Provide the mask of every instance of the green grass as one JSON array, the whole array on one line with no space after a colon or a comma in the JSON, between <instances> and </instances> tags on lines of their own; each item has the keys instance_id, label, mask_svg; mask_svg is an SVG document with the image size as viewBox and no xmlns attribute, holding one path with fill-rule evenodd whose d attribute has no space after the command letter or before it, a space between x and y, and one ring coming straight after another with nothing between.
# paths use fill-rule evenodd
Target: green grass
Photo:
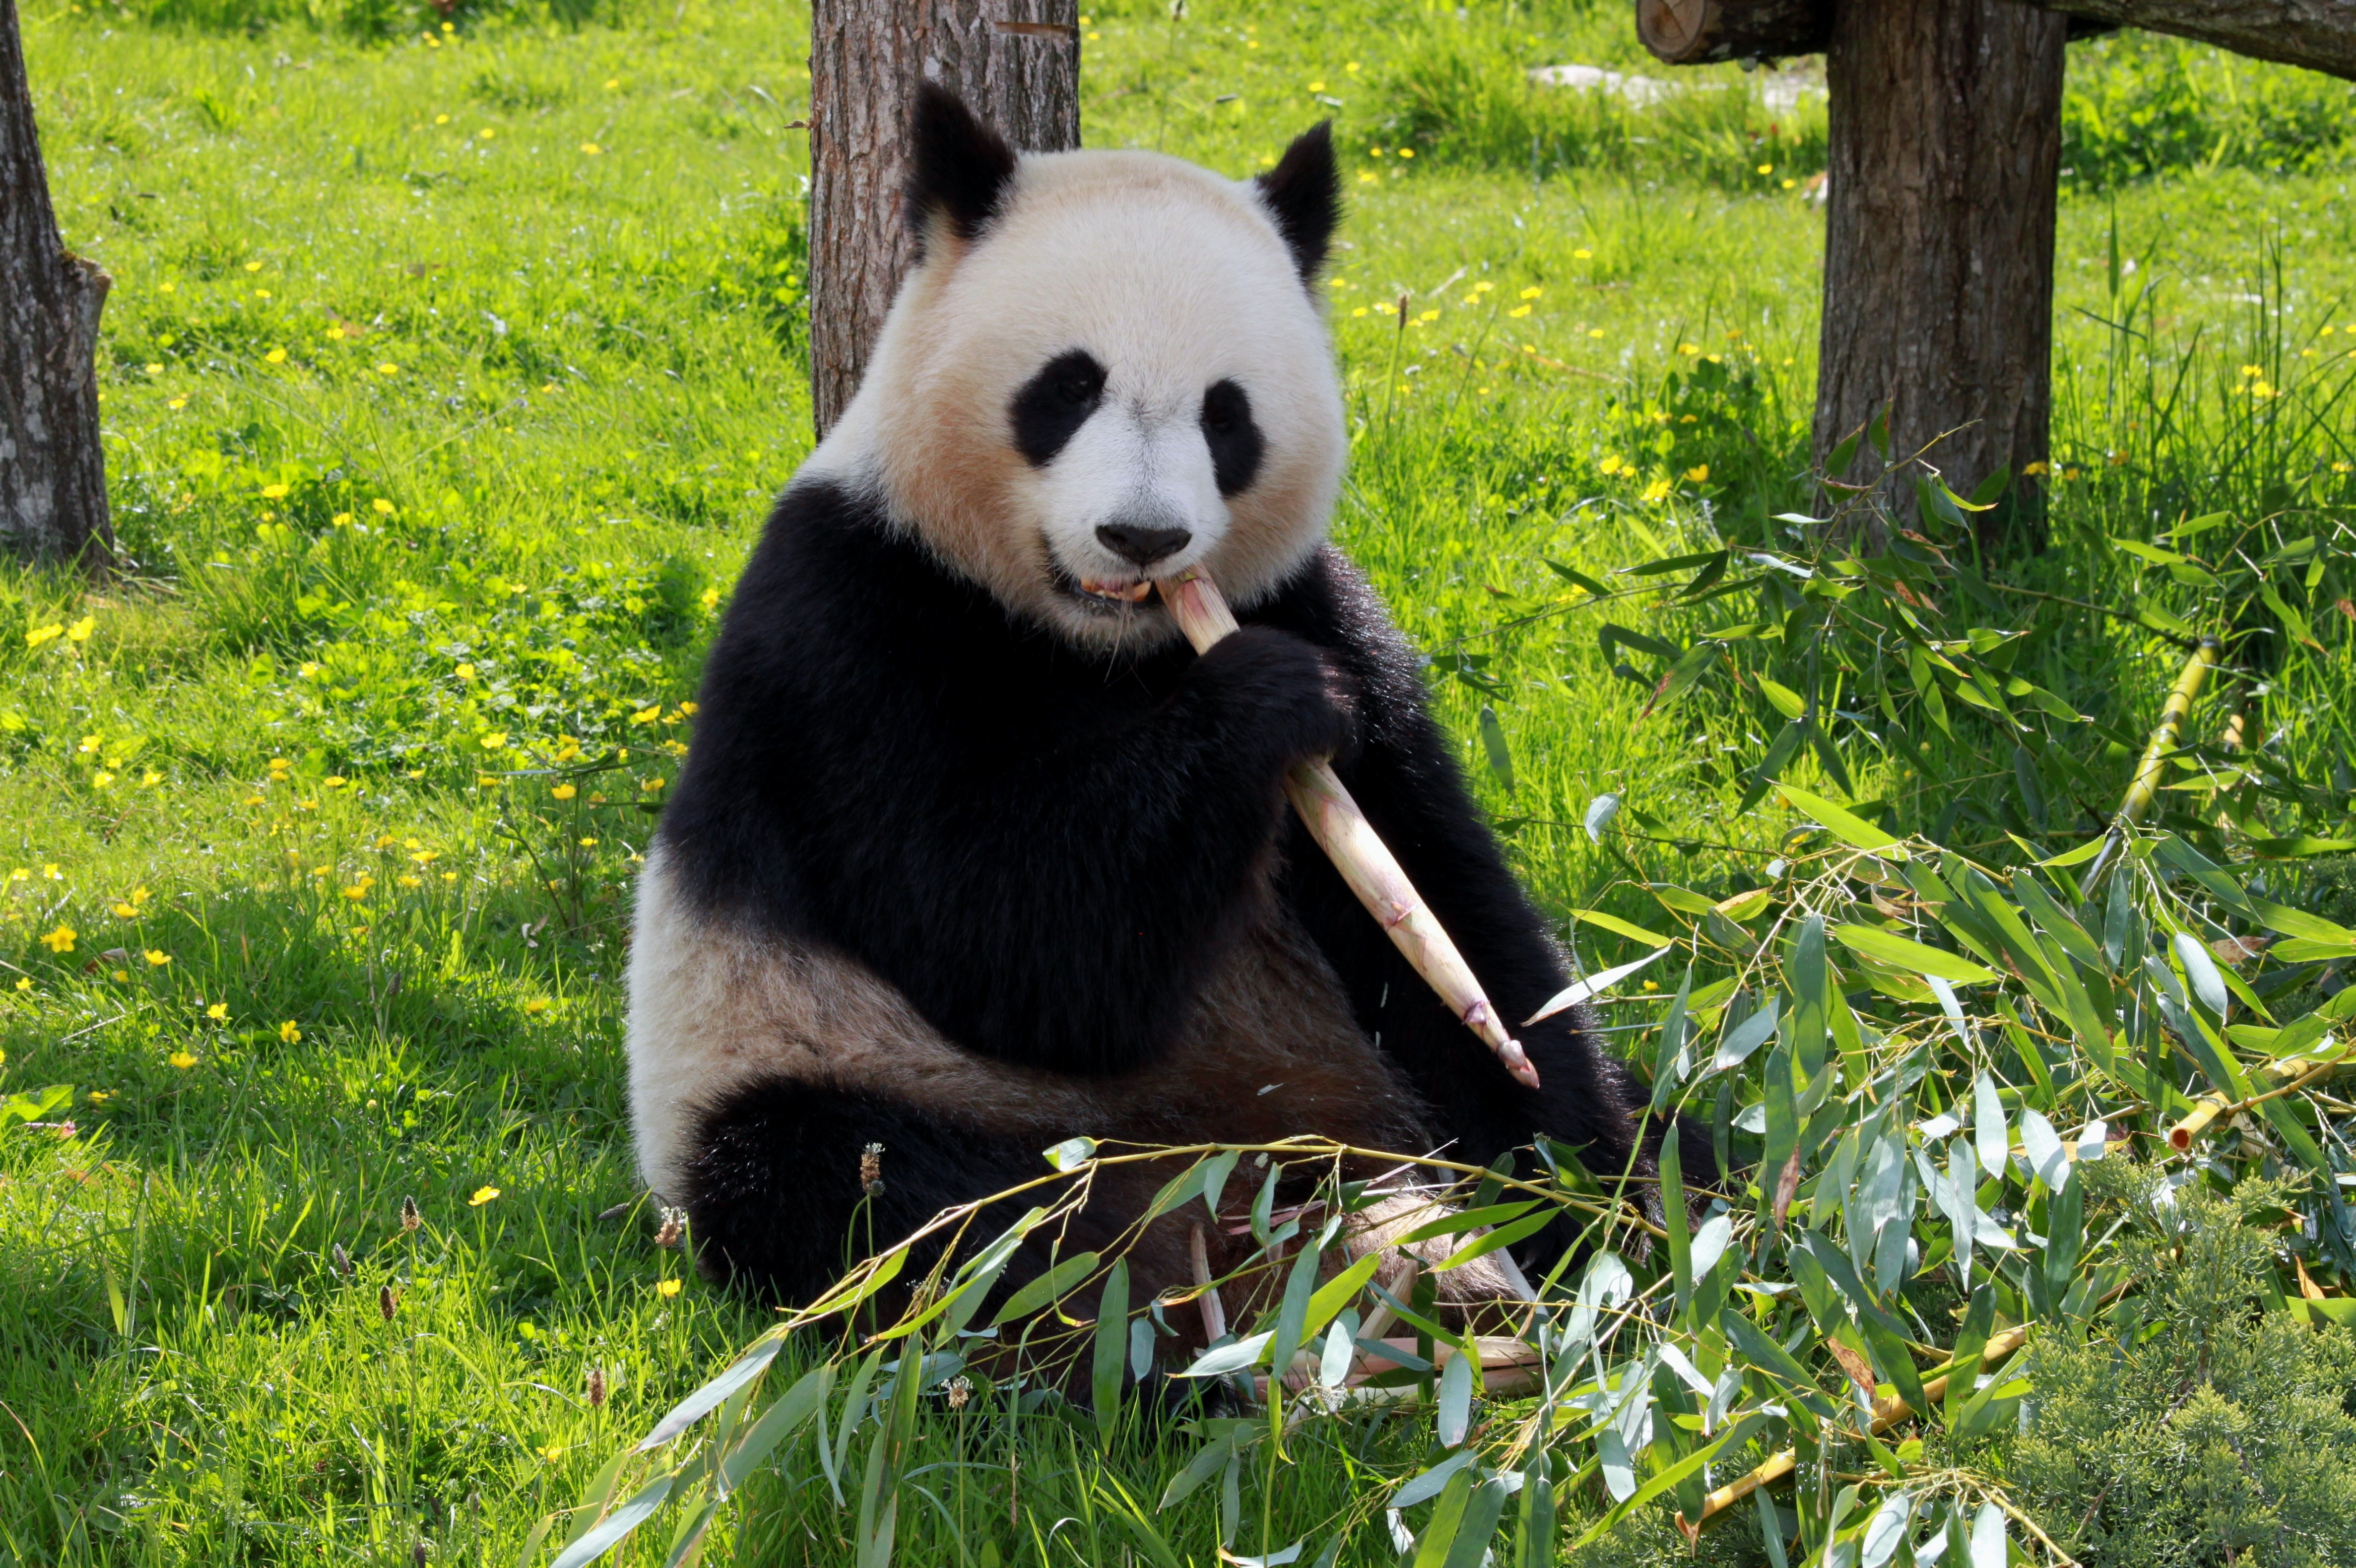
<instances>
[{"instance_id":1,"label":"green grass","mask_svg":"<svg viewBox=\"0 0 2356 1568\"><path fill-rule=\"evenodd\" d=\"M461 7L430 48L403 9L167 4L36 10L25 27L62 226L115 275L100 364L125 579L96 595L47 575L0 577L0 1090L70 1082L75 1133L0 1133L0 1552L13 1562L308 1562L509 1561L529 1528L764 1319L692 1282L637 1198L624 1122L617 980L629 878L673 760L701 648L766 505L809 445L799 328L804 12L697 1L608 12ZM1331 292L1358 445L1338 531L1434 665L1440 704L1537 896L1565 918L1632 875L1724 893L1750 883L1781 825L1732 809L1771 710L1720 693L1649 719L1547 560L1597 573L1724 536L1767 543L1776 513L1802 506L1822 222L1804 187L1821 149L1822 113L1770 129L1738 72L1660 117L1525 89L1515 71L1552 59L1641 65L1618 6L1479 16L1367 1L1295 8L1121 6L1090 17L1083 122L1091 145L1156 145L1244 174L1323 113L1340 119L1352 209ZM2124 40L2072 52L2081 170L2062 209L2053 555L2016 568L2019 585L2111 603L2128 579L2102 536L2144 537L2190 510L2351 518L2356 275L2345 84ZM938 1501L908 1516L905 1562L1119 1562L1115 1478L1150 1507L1181 1447L1168 1433L1137 1436L1107 1470L1060 1417L991 1411L926 1427ZM1318 1430L1274 1480L1273 1545L1356 1520L1344 1563L1389 1555L1365 1475L1414 1463L1429 1438L1398 1423ZM2006 621L2037 628L2037 678L2130 739L2149 721L2176 662L2168 646L2066 609ZM1849 766L1900 821L2006 826L2002 785L1858 728ZM2351 643L2269 669L2282 755L2311 778L2348 766ZM848 1525L809 1463L761 1491L739 1544L750 1561L849 1561ZM2049 764L2048 789L2108 802L2127 765L2100 747ZM1605 789L1644 811L1659 842L1595 846L1575 824ZM1206 1490L1162 1525L1205 1561L1217 1504ZM1496 712L1515 766L1510 792L1475 737L1482 707ZM1706 618L1624 603L1614 616L1670 637ZM612 755L560 802L553 769ZM1644 1526L1612 1549L1646 1561L1667 1539Z\"/></svg>"}]
</instances>

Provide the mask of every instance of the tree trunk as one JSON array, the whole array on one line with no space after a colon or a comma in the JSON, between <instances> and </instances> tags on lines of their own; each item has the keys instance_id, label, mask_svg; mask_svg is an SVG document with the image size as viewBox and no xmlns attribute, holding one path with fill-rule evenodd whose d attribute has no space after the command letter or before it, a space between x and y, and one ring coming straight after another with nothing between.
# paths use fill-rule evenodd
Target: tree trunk
<instances>
[{"instance_id":1,"label":"tree trunk","mask_svg":"<svg viewBox=\"0 0 2356 1568\"><path fill-rule=\"evenodd\" d=\"M2138 27L2203 41L2243 55L2308 68L2344 78L2356 79L2356 5L2348 0L2025 0L2046 10L2064 10L2082 21Z\"/></svg>"},{"instance_id":2,"label":"tree trunk","mask_svg":"<svg viewBox=\"0 0 2356 1568\"><path fill-rule=\"evenodd\" d=\"M810 348L815 423L821 439L854 395L881 323L915 252L899 213L908 167L907 113L916 83L927 79L951 88L986 123L1023 151L1065 151L1079 145L1077 0L815 0L811 51Z\"/></svg>"},{"instance_id":3,"label":"tree trunk","mask_svg":"<svg viewBox=\"0 0 2356 1568\"><path fill-rule=\"evenodd\" d=\"M2047 459L2052 277L2066 16L2004 0L1840 0L1827 53L1829 90L1828 216L1815 445L1818 458L1887 404L1893 453L1902 456L1933 443L1926 456L1960 495L2002 467L2015 476L2013 492L1997 511L1976 514L1984 544L2038 543L2040 485L2026 471ZM1911 515L1912 495L1901 495L1901 515Z\"/></svg>"},{"instance_id":4,"label":"tree trunk","mask_svg":"<svg viewBox=\"0 0 2356 1568\"><path fill-rule=\"evenodd\" d=\"M105 491L95 371L98 324L111 278L95 264L65 251L57 230L37 136L15 0L0 0L0 541L20 556L79 561L95 569L105 563L112 544Z\"/></svg>"}]
</instances>

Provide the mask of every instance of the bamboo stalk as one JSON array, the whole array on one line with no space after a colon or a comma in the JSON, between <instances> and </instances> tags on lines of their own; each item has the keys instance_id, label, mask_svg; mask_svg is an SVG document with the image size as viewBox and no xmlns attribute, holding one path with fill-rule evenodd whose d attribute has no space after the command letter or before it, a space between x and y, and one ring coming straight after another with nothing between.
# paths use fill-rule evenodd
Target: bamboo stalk
<instances>
[{"instance_id":1,"label":"bamboo stalk","mask_svg":"<svg viewBox=\"0 0 2356 1568\"><path fill-rule=\"evenodd\" d=\"M1540 1078L1518 1041L1512 1037L1464 959L1327 762L1296 765L1284 780L1288 798L1357 897L1384 928L1407 959L1457 1016L1488 1046L1513 1078L1535 1090ZM1239 627L1215 585L1199 568L1188 568L1178 578L1157 583L1165 605L1199 654Z\"/></svg>"},{"instance_id":2,"label":"bamboo stalk","mask_svg":"<svg viewBox=\"0 0 2356 1568\"><path fill-rule=\"evenodd\" d=\"M2215 637L2203 637L2184 666L2165 703L2160 722L2152 734L2102 850L2082 880L2082 894L2091 894L2107 874L2125 842L2126 830L2141 820L2155 800L2169 755L2176 749L2181 730L2211 670L2219 662L2222 645Z\"/></svg>"},{"instance_id":3,"label":"bamboo stalk","mask_svg":"<svg viewBox=\"0 0 2356 1568\"><path fill-rule=\"evenodd\" d=\"M1785 1448L1734 1482L1708 1493L1698 1521L1689 1523L1681 1512L1676 1517L1679 1530L1690 1541L1752 1493L1790 1477L1796 1469L1796 1451ZM1894 1393L1875 1401L1870 1430L1877 1435L1916 1413L1906 1401ZM2026 1326L2010 1328L1990 1339L1982 1352L1982 1367L1991 1367L2012 1354L2027 1340ZM1925 1399L1933 1403L1944 1402L1952 1372L1924 1384Z\"/></svg>"},{"instance_id":4,"label":"bamboo stalk","mask_svg":"<svg viewBox=\"0 0 2356 1568\"><path fill-rule=\"evenodd\" d=\"M2212 1090L2195 1101L2190 1112L2169 1130L2168 1142L2175 1153L2188 1152L2193 1141L2214 1124L2331 1074L2349 1060L2351 1051L2343 1051L2339 1057L2321 1062L2294 1058L2288 1061L2266 1064L2259 1070L2280 1081L2280 1086L2240 1101L2232 1100L2221 1091Z\"/></svg>"}]
</instances>

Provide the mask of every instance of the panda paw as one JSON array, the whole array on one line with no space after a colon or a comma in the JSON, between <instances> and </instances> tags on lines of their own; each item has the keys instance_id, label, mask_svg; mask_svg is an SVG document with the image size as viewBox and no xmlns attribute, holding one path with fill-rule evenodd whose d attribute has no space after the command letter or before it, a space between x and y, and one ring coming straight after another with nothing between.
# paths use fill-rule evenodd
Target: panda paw
<instances>
[{"instance_id":1,"label":"panda paw","mask_svg":"<svg viewBox=\"0 0 2356 1568\"><path fill-rule=\"evenodd\" d=\"M1272 760L1280 764L1354 756L1359 738L1359 703L1355 681L1336 658L1297 636L1268 628L1246 627L1222 639L1194 665L1191 682L1208 698L1219 721L1240 722L1266 745Z\"/></svg>"}]
</instances>

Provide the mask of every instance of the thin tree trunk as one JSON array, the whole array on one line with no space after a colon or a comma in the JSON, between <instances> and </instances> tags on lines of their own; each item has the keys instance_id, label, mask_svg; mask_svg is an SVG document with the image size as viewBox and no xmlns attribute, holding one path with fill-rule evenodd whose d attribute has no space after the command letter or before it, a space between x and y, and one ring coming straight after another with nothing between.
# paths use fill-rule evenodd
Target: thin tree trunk
<instances>
[{"instance_id":1,"label":"thin tree trunk","mask_svg":"<svg viewBox=\"0 0 2356 1568\"><path fill-rule=\"evenodd\" d=\"M94 362L100 317L112 279L97 265L65 251L55 223L36 130L15 0L0 0L0 542L21 557L79 560L94 569L105 564L112 544L105 489Z\"/></svg>"},{"instance_id":2,"label":"thin tree trunk","mask_svg":"<svg viewBox=\"0 0 2356 1568\"><path fill-rule=\"evenodd\" d=\"M916 83L926 79L948 87L1021 151L1065 151L1079 145L1077 0L815 0L811 40L810 348L815 423L822 438L855 393L881 322L915 252L899 213L907 170L907 113Z\"/></svg>"},{"instance_id":3,"label":"thin tree trunk","mask_svg":"<svg viewBox=\"0 0 2356 1568\"><path fill-rule=\"evenodd\" d=\"M1821 461L1840 439L1888 404L1893 452L1905 455L1937 441L1925 456L1962 495L2002 467L2015 476L2013 493L1997 511L1978 514L1983 544L2036 545L2041 527L2039 483L2026 472L2047 459L2052 277L2066 16L2004 0L1839 0L1827 56L1829 88L1828 217L1815 446Z\"/></svg>"}]
</instances>

